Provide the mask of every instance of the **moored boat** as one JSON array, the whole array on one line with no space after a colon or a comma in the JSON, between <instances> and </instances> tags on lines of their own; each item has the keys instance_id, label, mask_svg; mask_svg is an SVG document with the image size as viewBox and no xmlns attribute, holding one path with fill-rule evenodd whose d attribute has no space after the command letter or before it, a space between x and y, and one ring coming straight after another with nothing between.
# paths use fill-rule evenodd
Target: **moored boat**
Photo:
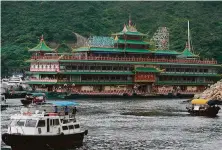
<instances>
[{"instance_id":1,"label":"moored boat","mask_svg":"<svg viewBox=\"0 0 222 150\"><path fill-rule=\"evenodd\" d=\"M84 137L89 132L86 130L82 130L79 123L76 119L74 114L70 114L70 112L66 113L60 111L54 112L48 110L43 111L37 110L33 113L30 109L26 108L21 109L21 114L16 114L11 117L11 123L8 127L8 131L2 135L2 140L6 145L11 146L12 150L25 150L36 149L40 150L53 149L68 149L78 147L82 145ZM61 102L59 103L57 102L51 105L58 107L63 106L70 107L76 104L71 102Z\"/></svg>"},{"instance_id":2,"label":"moored boat","mask_svg":"<svg viewBox=\"0 0 222 150\"><path fill-rule=\"evenodd\" d=\"M47 97L60 98L103 97L143 97L193 97L195 93L200 93L205 90L208 86L216 82L219 78L218 68L222 66L214 60L203 59L196 55L192 47L189 29L189 21L188 24L188 41L184 50L181 52L169 49L169 33L166 27L160 27L154 35L152 39L147 39L147 35L142 33L137 30L135 25L129 20L129 25L125 24L122 31L116 33L109 36L93 36L85 40L85 44L79 45L78 41L83 41L77 38L77 46L71 53L58 53L56 49L48 47L42 35L38 45L28 51L32 53L32 57L26 62L30 62L30 70L25 73L29 76L29 81L25 82L30 85L34 90L46 93Z\"/></svg>"},{"instance_id":3,"label":"moored boat","mask_svg":"<svg viewBox=\"0 0 222 150\"><path fill-rule=\"evenodd\" d=\"M26 95L25 99L22 99L21 102L23 105L28 105L32 103L39 104L37 103L42 103L46 101L46 97L44 93L30 93Z\"/></svg>"},{"instance_id":4,"label":"moored boat","mask_svg":"<svg viewBox=\"0 0 222 150\"><path fill-rule=\"evenodd\" d=\"M218 106L220 103L220 101L219 100L215 100L199 99L193 99L191 102L190 106L188 107L187 108L188 112L192 115L203 116L216 116L221 108Z\"/></svg>"}]
</instances>

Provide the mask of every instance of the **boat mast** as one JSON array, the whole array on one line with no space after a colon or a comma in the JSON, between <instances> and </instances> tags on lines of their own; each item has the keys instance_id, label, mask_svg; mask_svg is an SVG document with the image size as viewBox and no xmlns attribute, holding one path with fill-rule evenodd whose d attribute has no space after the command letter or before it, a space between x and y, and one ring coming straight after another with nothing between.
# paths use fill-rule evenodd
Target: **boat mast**
<instances>
[{"instance_id":1,"label":"boat mast","mask_svg":"<svg viewBox=\"0 0 222 150\"><path fill-rule=\"evenodd\" d=\"M189 24L189 19L188 21L188 47L189 51L191 51L190 44L190 37Z\"/></svg>"}]
</instances>

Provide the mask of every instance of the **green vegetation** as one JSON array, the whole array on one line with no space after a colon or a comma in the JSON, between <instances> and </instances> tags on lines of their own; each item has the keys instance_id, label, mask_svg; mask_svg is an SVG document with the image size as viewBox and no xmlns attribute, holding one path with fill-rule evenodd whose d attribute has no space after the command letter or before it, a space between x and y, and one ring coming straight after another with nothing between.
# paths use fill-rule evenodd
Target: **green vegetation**
<instances>
[{"instance_id":1,"label":"green vegetation","mask_svg":"<svg viewBox=\"0 0 222 150\"><path fill-rule=\"evenodd\" d=\"M8 69L21 69L28 65L23 62L30 57L28 49L36 46L39 42L40 37L43 33L45 40L53 49L59 45L61 45L59 52L64 51L68 52L71 51L70 46L66 46L66 42L70 45L74 44L75 38L72 32L76 32L87 37L91 35L108 35L122 31L123 24L128 22L129 12L131 15L133 23L135 23L138 31L147 34L150 39L159 26L165 26L169 28L170 32L170 49L182 52L185 47L185 43L187 39L187 20L190 19L190 24L192 39L192 43L196 53L201 55L203 57L213 57L222 62L222 16L221 14L222 2L141 2L143 1L135 2L71 2L52 1L48 2L44 1L38 2L35 1L31 2L5 2L1 2L2 20L1 28L2 38L1 58L2 62L1 66L3 76L8 73Z\"/></svg>"}]
</instances>

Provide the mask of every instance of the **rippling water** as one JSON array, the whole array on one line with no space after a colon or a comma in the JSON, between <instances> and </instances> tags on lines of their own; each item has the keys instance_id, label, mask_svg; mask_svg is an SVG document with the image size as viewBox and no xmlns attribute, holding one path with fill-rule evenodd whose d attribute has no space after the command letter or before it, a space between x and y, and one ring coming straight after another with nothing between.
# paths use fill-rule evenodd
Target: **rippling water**
<instances>
[{"instance_id":1,"label":"rippling water","mask_svg":"<svg viewBox=\"0 0 222 150\"><path fill-rule=\"evenodd\" d=\"M127 150L132 149L141 150L145 149L154 150L162 149L179 150L209 150L222 149L222 111L219 112L218 117L212 118L196 116L197 117L191 116L185 111L186 104L182 102L184 100L178 99L153 100L149 99L145 100L137 99L133 100L119 99L96 99L98 100L85 99L76 101L81 104L78 108L78 112L77 117L84 128L88 129L89 133L84 140L84 145L78 150L96 150L100 149L105 150ZM7 101L12 106L2 112L1 122L2 132L6 131L10 115L19 112L20 108L20 101L15 99Z\"/></svg>"}]
</instances>

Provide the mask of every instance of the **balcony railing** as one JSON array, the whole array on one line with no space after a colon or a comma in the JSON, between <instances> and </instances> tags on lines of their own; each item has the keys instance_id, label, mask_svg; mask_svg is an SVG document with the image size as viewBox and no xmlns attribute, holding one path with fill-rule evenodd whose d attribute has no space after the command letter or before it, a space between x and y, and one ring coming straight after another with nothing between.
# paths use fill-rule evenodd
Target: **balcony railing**
<instances>
[{"instance_id":1,"label":"balcony railing","mask_svg":"<svg viewBox=\"0 0 222 150\"><path fill-rule=\"evenodd\" d=\"M31 60L32 59L59 59L60 57L60 60L91 60L114 61L128 61L145 62L152 62L175 63L182 63L199 64L217 64L217 61L213 60L201 60L183 59L169 59L161 58L163 59L151 58L144 58L122 57L98 57L92 56L86 57L80 56L82 57L76 56L32 56Z\"/></svg>"},{"instance_id":2,"label":"balcony railing","mask_svg":"<svg viewBox=\"0 0 222 150\"><path fill-rule=\"evenodd\" d=\"M200 84L211 84L215 82L213 81L158 81L155 83L160 84L193 84L191 85Z\"/></svg>"},{"instance_id":3,"label":"balcony railing","mask_svg":"<svg viewBox=\"0 0 222 150\"><path fill-rule=\"evenodd\" d=\"M35 60L40 59L54 59L52 60L57 59L58 59L62 56L33 56L30 58Z\"/></svg>"},{"instance_id":4,"label":"balcony railing","mask_svg":"<svg viewBox=\"0 0 222 150\"><path fill-rule=\"evenodd\" d=\"M33 72L37 71L38 73L38 71L49 72L59 72L59 68L30 68L30 71L34 71Z\"/></svg>"},{"instance_id":5,"label":"balcony railing","mask_svg":"<svg viewBox=\"0 0 222 150\"><path fill-rule=\"evenodd\" d=\"M217 73L211 72L213 73L205 72L172 72L166 71L168 72L164 72L160 73L163 75L174 74L176 75L185 74L200 75L217 75Z\"/></svg>"},{"instance_id":6,"label":"balcony railing","mask_svg":"<svg viewBox=\"0 0 222 150\"><path fill-rule=\"evenodd\" d=\"M37 79L31 78L30 77L29 82L57 82L57 79Z\"/></svg>"}]
</instances>

